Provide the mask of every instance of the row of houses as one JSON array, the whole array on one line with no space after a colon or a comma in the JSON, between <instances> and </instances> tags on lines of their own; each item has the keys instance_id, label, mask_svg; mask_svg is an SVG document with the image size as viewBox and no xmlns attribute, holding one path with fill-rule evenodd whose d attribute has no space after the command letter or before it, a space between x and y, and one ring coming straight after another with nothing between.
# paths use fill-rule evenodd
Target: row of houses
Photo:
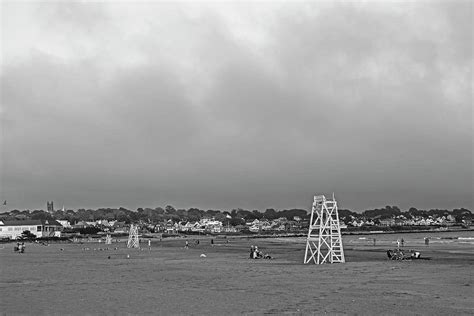
<instances>
[{"instance_id":1,"label":"row of houses","mask_svg":"<svg viewBox=\"0 0 474 316\"><path fill-rule=\"evenodd\" d=\"M80 221L74 224L70 224L68 221L60 221L65 228L80 229L91 227L95 227L99 228L104 231L109 232L107 231L124 232L128 232L127 228L126 230L127 225L122 221L112 220L114 221L102 220L97 220L95 221Z\"/></svg>"},{"instance_id":2,"label":"row of houses","mask_svg":"<svg viewBox=\"0 0 474 316\"><path fill-rule=\"evenodd\" d=\"M199 221L193 222L180 222L175 224L173 228L180 232L202 232L217 233L221 233L225 231L223 223L224 222L213 219L204 218ZM167 231L169 231L169 225L166 226Z\"/></svg>"},{"instance_id":3,"label":"row of houses","mask_svg":"<svg viewBox=\"0 0 474 316\"><path fill-rule=\"evenodd\" d=\"M248 221L245 225L232 226L226 225L221 221L214 218L204 218L198 221L181 221L177 222L171 220L156 224L144 222L140 222L139 226L153 232L158 232L172 234L191 232L196 233L230 233L248 230L246 231L256 232L272 230L280 231L301 229L305 224L299 217L292 221L282 217L271 221L266 219ZM112 231L117 233L128 232L128 226L124 222L101 220L95 221L81 221L72 225L65 221L60 221L63 226L67 228L76 228L98 227L105 231Z\"/></svg>"},{"instance_id":4,"label":"row of houses","mask_svg":"<svg viewBox=\"0 0 474 316\"><path fill-rule=\"evenodd\" d=\"M262 219L260 220L256 219L250 222L245 223L251 232L272 231L279 231L298 230L304 228L308 223L304 222L300 217L296 217L292 220L288 220L288 219L283 217L273 220Z\"/></svg>"},{"instance_id":5,"label":"row of houses","mask_svg":"<svg viewBox=\"0 0 474 316\"><path fill-rule=\"evenodd\" d=\"M348 226L358 227L365 226L376 226L374 225L383 226L423 226L436 225L451 226L455 224L455 218L451 215L446 216L436 217L429 216L428 218L420 217L416 217L409 219L402 217L398 217L380 220L376 221L369 219L370 220L359 219L353 218L347 222Z\"/></svg>"}]
</instances>

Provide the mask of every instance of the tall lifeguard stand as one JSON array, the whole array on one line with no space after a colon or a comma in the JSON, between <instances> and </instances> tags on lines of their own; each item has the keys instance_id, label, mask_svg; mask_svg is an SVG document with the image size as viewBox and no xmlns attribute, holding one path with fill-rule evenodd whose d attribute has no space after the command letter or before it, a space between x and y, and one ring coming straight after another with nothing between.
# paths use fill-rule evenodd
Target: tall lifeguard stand
<instances>
[{"instance_id":1,"label":"tall lifeguard stand","mask_svg":"<svg viewBox=\"0 0 474 316\"><path fill-rule=\"evenodd\" d=\"M315 196L313 203L310 224L307 238L305 255L304 260L304 264L312 262L316 264L331 263L344 263L345 260L339 222L337 203L333 195L332 200L327 200L324 195Z\"/></svg>"},{"instance_id":2,"label":"tall lifeguard stand","mask_svg":"<svg viewBox=\"0 0 474 316\"><path fill-rule=\"evenodd\" d=\"M130 226L130 230L127 244L127 248L139 248L138 228L138 226L133 224Z\"/></svg>"}]
</instances>

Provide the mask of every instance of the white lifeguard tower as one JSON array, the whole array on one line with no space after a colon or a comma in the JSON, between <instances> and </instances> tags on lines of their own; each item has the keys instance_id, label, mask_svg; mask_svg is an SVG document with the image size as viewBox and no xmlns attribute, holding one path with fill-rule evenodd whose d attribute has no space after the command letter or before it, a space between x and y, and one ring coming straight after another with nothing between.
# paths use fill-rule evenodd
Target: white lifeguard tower
<instances>
[{"instance_id":1,"label":"white lifeguard tower","mask_svg":"<svg viewBox=\"0 0 474 316\"><path fill-rule=\"evenodd\" d=\"M111 245L110 244L112 243L112 239L110 234L108 234L106 235L105 244Z\"/></svg>"},{"instance_id":2,"label":"white lifeguard tower","mask_svg":"<svg viewBox=\"0 0 474 316\"><path fill-rule=\"evenodd\" d=\"M139 248L138 228L138 226L133 224L130 226L130 230L127 244L127 248Z\"/></svg>"},{"instance_id":3,"label":"white lifeguard tower","mask_svg":"<svg viewBox=\"0 0 474 316\"><path fill-rule=\"evenodd\" d=\"M308 234L307 238L305 255L304 260L304 264L314 262L315 264L332 263L344 263L345 260L339 222L337 203L333 195L332 200L327 200L324 195L315 196L313 201L312 210Z\"/></svg>"}]
</instances>

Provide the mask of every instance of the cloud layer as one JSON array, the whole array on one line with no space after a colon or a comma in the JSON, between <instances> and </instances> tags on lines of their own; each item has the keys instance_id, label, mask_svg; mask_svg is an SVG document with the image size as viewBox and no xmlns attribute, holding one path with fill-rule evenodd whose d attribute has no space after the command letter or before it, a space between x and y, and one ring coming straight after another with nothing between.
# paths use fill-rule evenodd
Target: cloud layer
<instances>
[{"instance_id":1,"label":"cloud layer","mask_svg":"<svg viewBox=\"0 0 474 316\"><path fill-rule=\"evenodd\" d=\"M240 4L227 2L219 4L146 2L133 4L120 2L28 3L2 2L1 137L1 197L9 201L9 208L44 208L45 201L52 200L72 208L110 206L140 207L172 204L176 206L228 209L239 207L254 209L300 207L309 208L313 194L336 192L342 206L356 210L387 205L426 208L474 207L473 189L472 4L468 1L441 2L393 3L358 2L348 3L317 2Z\"/></svg>"}]
</instances>

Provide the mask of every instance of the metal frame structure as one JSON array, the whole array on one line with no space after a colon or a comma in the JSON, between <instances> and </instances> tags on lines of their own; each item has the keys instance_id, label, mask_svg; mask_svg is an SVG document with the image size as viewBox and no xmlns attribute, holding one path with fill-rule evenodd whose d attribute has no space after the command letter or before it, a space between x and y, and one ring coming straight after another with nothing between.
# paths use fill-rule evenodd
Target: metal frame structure
<instances>
[{"instance_id":1,"label":"metal frame structure","mask_svg":"<svg viewBox=\"0 0 474 316\"><path fill-rule=\"evenodd\" d=\"M304 260L304 264L312 262L316 264L331 263L344 263L345 260L339 222L337 203L333 195L333 199L328 201L324 195L315 196L313 203L310 224L307 238L305 255Z\"/></svg>"},{"instance_id":2,"label":"metal frame structure","mask_svg":"<svg viewBox=\"0 0 474 316\"><path fill-rule=\"evenodd\" d=\"M130 229L127 245L127 248L139 248L138 228L138 227L139 226L131 224Z\"/></svg>"}]
</instances>

